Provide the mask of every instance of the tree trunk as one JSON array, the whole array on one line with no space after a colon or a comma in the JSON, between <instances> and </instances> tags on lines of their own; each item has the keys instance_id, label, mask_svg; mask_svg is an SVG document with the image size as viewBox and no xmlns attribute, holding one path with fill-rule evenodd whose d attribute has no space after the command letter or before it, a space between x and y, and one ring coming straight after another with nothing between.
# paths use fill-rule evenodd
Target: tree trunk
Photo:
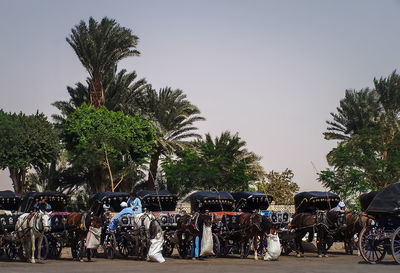
<instances>
[{"instance_id":1,"label":"tree trunk","mask_svg":"<svg viewBox=\"0 0 400 273\"><path fill-rule=\"evenodd\" d=\"M104 105L105 103L105 101L103 89L102 82L100 77L94 77L91 82L90 95L90 103L97 109Z\"/></svg>"},{"instance_id":2,"label":"tree trunk","mask_svg":"<svg viewBox=\"0 0 400 273\"><path fill-rule=\"evenodd\" d=\"M155 182L157 174L159 157L160 157L161 153L161 152L158 148L157 151L151 156L151 160L150 165L148 178L147 187L148 190L154 190L155 188Z\"/></svg>"},{"instance_id":3,"label":"tree trunk","mask_svg":"<svg viewBox=\"0 0 400 273\"><path fill-rule=\"evenodd\" d=\"M23 169L13 168L9 168L10 176L11 179L13 183L14 192L20 195L24 194L25 188L25 175L26 171Z\"/></svg>"},{"instance_id":4,"label":"tree trunk","mask_svg":"<svg viewBox=\"0 0 400 273\"><path fill-rule=\"evenodd\" d=\"M106 179L106 171L101 165L97 165L99 166L93 167L90 171L90 183L91 189L95 191L97 193L101 192L105 192L107 189L105 181Z\"/></svg>"}]
</instances>

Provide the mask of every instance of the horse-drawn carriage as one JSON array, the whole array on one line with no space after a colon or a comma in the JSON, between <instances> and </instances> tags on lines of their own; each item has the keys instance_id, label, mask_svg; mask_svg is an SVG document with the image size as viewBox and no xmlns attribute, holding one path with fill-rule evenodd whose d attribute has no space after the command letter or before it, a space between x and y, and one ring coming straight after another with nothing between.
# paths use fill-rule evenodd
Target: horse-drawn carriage
<instances>
[{"instance_id":1,"label":"horse-drawn carriage","mask_svg":"<svg viewBox=\"0 0 400 273\"><path fill-rule=\"evenodd\" d=\"M0 255L5 253L9 259L13 259L17 257L18 253L21 249L16 235L15 228L15 224L17 221L19 215L17 212L19 208L20 202L20 197L11 191L0 191Z\"/></svg>"},{"instance_id":2,"label":"horse-drawn carriage","mask_svg":"<svg viewBox=\"0 0 400 273\"><path fill-rule=\"evenodd\" d=\"M314 236L314 230L317 234L317 247L319 256L326 255L327 251L336 239L342 236L341 234L346 223L345 212L330 212L330 210L338 205L340 201L340 196L330 192L310 191L312 192L303 192L299 193L294 196L295 208L295 214L291 223L291 227L294 232L294 239L296 251L298 256L302 255L304 252L302 241L303 237L308 233L308 241L311 242Z\"/></svg>"},{"instance_id":3,"label":"horse-drawn carriage","mask_svg":"<svg viewBox=\"0 0 400 273\"><path fill-rule=\"evenodd\" d=\"M50 258L59 258L63 247L70 246L67 234L68 232L67 219L69 214L66 210L67 198L65 194L54 192L28 192L22 198L20 211L26 213L31 213L35 211L34 205L40 201L38 200L44 199L51 206L50 221L50 231L44 235L41 254L41 259Z\"/></svg>"},{"instance_id":4,"label":"horse-drawn carriage","mask_svg":"<svg viewBox=\"0 0 400 273\"><path fill-rule=\"evenodd\" d=\"M379 263L385 257L386 253L390 253L396 262L400 263L400 183L393 183L380 192L374 192L360 196L360 203L367 213L375 217L375 221L370 225L366 226L360 233L359 238L359 249L364 260L370 263Z\"/></svg>"},{"instance_id":5,"label":"horse-drawn carriage","mask_svg":"<svg viewBox=\"0 0 400 273\"><path fill-rule=\"evenodd\" d=\"M120 203L129 199L129 193L113 192L107 192L105 193L99 193L91 196L89 200L91 207L91 209L94 214L103 218L103 223L101 241L105 249L106 257L112 259L115 257L117 250L122 257L135 256L142 259L146 258L150 243L150 239L154 234L154 233L162 230L155 217L151 212L145 212L134 216L126 214L121 216L118 220L117 228L112 232L108 232L107 228L112 218L121 211Z\"/></svg>"},{"instance_id":6,"label":"horse-drawn carriage","mask_svg":"<svg viewBox=\"0 0 400 273\"><path fill-rule=\"evenodd\" d=\"M164 233L163 256L171 256L174 248L174 243L171 241L177 227L177 224L181 216L180 212L176 212L177 200L177 196L173 194L166 190L145 190L137 193L137 196L141 199L142 207L144 210L152 212L158 221Z\"/></svg>"}]
</instances>

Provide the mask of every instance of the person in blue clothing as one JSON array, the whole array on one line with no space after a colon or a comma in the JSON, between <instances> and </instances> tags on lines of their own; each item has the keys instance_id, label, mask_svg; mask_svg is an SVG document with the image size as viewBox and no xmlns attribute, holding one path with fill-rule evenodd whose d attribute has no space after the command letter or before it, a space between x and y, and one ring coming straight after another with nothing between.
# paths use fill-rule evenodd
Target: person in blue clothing
<instances>
[{"instance_id":1,"label":"person in blue clothing","mask_svg":"<svg viewBox=\"0 0 400 273\"><path fill-rule=\"evenodd\" d=\"M133 215L138 215L136 214L142 213L142 206L141 202L139 198L137 198L136 194L133 192L132 192L127 202L128 207L132 208L133 212Z\"/></svg>"},{"instance_id":2,"label":"person in blue clothing","mask_svg":"<svg viewBox=\"0 0 400 273\"><path fill-rule=\"evenodd\" d=\"M51 205L46 202L45 197L44 199L43 197L39 199L37 203L34 204L34 210L37 211L46 212L46 211L48 212L52 210L52 209Z\"/></svg>"},{"instance_id":3,"label":"person in blue clothing","mask_svg":"<svg viewBox=\"0 0 400 273\"><path fill-rule=\"evenodd\" d=\"M133 215L133 211L131 207L128 207L127 203L126 202L122 202L120 205L122 209L118 214L111 219L109 226L107 229L107 231L111 232L115 232L116 229L118 225L119 218L124 215Z\"/></svg>"}]
</instances>

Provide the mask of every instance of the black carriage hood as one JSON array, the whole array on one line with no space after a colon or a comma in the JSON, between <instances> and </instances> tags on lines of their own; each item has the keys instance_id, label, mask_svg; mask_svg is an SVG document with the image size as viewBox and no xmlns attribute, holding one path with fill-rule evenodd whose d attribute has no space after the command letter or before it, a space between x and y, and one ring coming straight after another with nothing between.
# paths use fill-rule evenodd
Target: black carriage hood
<instances>
[{"instance_id":1,"label":"black carriage hood","mask_svg":"<svg viewBox=\"0 0 400 273\"><path fill-rule=\"evenodd\" d=\"M388 185L385 189L378 193L376 195L371 202L368 207L366 211L368 213L385 213L399 215L400 213L400 183L395 183Z\"/></svg>"},{"instance_id":2,"label":"black carriage hood","mask_svg":"<svg viewBox=\"0 0 400 273\"><path fill-rule=\"evenodd\" d=\"M251 212L258 209L263 210L267 210L269 206L273 200L273 196L264 193L258 192L253 192L243 191L239 192L231 193L236 202L236 209L240 209L245 212Z\"/></svg>"},{"instance_id":3,"label":"black carriage hood","mask_svg":"<svg viewBox=\"0 0 400 273\"><path fill-rule=\"evenodd\" d=\"M317 210L326 210L337 206L340 201L340 197L336 194L330 192L314 191L308 192L301 192L295 195L294 198L296 213L307 212L314 212Z\"/></svg>"},{"instance_id":4,"label":"black carriage hood","mask_svg":"<svg viewBox=\"0 0 400 273\"><path fill-rule=\"evenodd\" d=\"M21 200L20 196L19 196L12 191L8 190L4 191L0 191L0 209L3 210L7 210L16 211L20 208L19 207Z\"/></svg>"},{"instance_id":5,"label":"black carriage hood","mask_svg":"<svg viewBox=\"0 0 400 273\"><path fill-rule=\"evenodd\" d=\"M207 210L211 212L222 211L233 211L235 201L233 197L230 193L222 191L217 192L215 191L201 191L193 193L190 197L191 205L191 211L197 211L204 212Z\"/></svg>"},{"instance_id":6,"label":"black carriage hood","mask_svg":"<svg viewBox=\"0 0 400 273\"><path fill-rule=\"evenodd\" d=\"M370 191L372 192L361 194L359 197L359 199L361 207L361 211L365 212L370 204L377 194L381 192L382 191Z\"/></svg>"},{"instance_id":7,"label":"black carriage hood","mask_svg":"<svg viewBox=\"0 0 400 273\"><path fill-rule=\"evenodd\" d=\"M166 190L157 190L159 191L151 190L144 190L139 192L138 191L137 196L141 199L142 205L142 207L150 211L175 211L177 203L177 195L173 194Z\"/></svg>"},{"instance_id":8,"label":"black carriage hood","mask_svg":"<svg viewBox=\"0 0 400 273\"><path fill-rule=\"evenodd\" d=\"M33 209L34 204L38 202L41 198L44 198L51 206L53 211L57 211L60 212L65 210L66 202L67 204L67 197L65 194L57 192L27 192L22 198L20 211L23 212L29 212L33 211L34 207Z\"/></svg>"},{"instance_id":9,"label":"black carriage hood","mask_svg":"<svg viewBox=\"0 0 400 273\"><path fill-rule=\"evenodd\" d=\"M121 210L120 203L124 201L127 201L129 197L129 193L123 192L101 192L103 193L98 193L90 195L89 200L89 205L90 209L95 215L99 215L102 213L103 209L103 204L110 206L111 211L116 212L120 212Z\"/></svg>"}]
</instances>

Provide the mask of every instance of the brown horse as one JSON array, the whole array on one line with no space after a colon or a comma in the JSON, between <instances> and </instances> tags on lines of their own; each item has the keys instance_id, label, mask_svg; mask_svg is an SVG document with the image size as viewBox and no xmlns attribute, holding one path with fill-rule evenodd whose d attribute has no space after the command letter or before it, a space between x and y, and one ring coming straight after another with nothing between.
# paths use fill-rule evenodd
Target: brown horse
<instances>
[{"instance_id":1,"label":"brown horse","mask_svg":"<svg viewBox=\"0 0 400 273\"><path fill-rule=\"evenodd\" d=\"M85 239L89 230L89 227L100 228L101 224L101 220L100 217L94 216L92 212L88 213L72 213L68 215L67 223L68 223L68 238L71 243L71 249L72 255L74 260L78 260L83 261L83 254L85 250ZM86 249L86 256L89 262L91 259L91 253L90 249Z\"/></svg>"},{"instance_id":2,"label":"brown horse","mask_svg":"<svg viewBox=\"0 0 400 273\"><path fill-rule=\"evenodd\" d=\"M347 212L346 215L346 220L347 226L344 232L344 238L343 238L345 250L346 250L346 254L348 254L353 255L354 237L355 234L359 234L364 227L368 225L371 225L375 219L371 216L369 215L365 212Z\"/></svg>"},{"instance_id":3,"label":"brown horse","mask_svg":"<svg viewBox=\"0 0 400 273\"><path fill-rule=\"evenodd\" d=\"M209 228L212 224L212 216L208 214L195 213L193 216L186 214L182 216L178 221L177 225L177 229L174 238L175 238L175 242L178 246L178 250L179 254L182 258L186 258L188 256L192 240L197 236L199 239L199 245L201 245L201 241L203 233L203 225Z\"/></svg>"},{"instance_id":4,"label":"brown horse","mask_svg":"<svg viewBox=\"0 0 400 273\"><path fill-rule=\"evenodd\" d=\"M247 246L252 237L253 241L255 260L258 260L258 239L260 239L260 248L263 249L263 243L265 234L269 234L273 224L269 218L258 213L251 214L242 214L240 217L241 246L241 258L245 258L245 246Z\"/></svg>"},{"instance_id":5,"label":"brown horse","mask_svg":"<svg viewBox=\"0 0 400 273\"><path fill-rule=\"evenodd\" d=\"M313 239L314 234L315 216L309 213L297 213L293 218L290 224L292 230L295 234L294 239L296 254L297 258L298 257L304 256L304 249L302 243L302 238L308 233L309 233L308 240L310 243Z\"/></svg>"}]
</instances>

